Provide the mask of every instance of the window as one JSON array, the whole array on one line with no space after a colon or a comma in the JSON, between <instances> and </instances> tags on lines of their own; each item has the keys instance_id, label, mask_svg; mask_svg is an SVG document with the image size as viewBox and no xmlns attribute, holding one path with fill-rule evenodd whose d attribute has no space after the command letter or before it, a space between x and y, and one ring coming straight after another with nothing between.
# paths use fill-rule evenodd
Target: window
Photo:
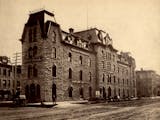
<instances>
[{"instance_id":1,"label":"window","mask_svg":"<svg viewBox=\"0 0 160 120\"><path fill-rule=\"evenodd\" d=\"M108 78L107 79L109 83L110 81L110 76L108 74Z\"/></svg>"},{"instance_id":2,"label":"window","mask_svg":"<svg viewBox=\"0 0 160 120\"><path fill-rule=\"evenodd\" d=\"M123 85L124 83L124 78L123 80Z\"/></svg>"},{"instance_id":3,"label":"window","mask_svg":"<svg viewBox=\"0 0 160 120\"><path fill-rule=\"evenodd\" d=\"M28 67L28 77L29 79L32 75L32 66L30 64Z\"/></svg>"},{"instance_id":4,"label":"window","mask_svg":"<svg viewBox=\"0 0 160 120\"><path fill-rule=\"evenodd\" d=\"M120 95L120 87L118 91L119 97Z\"/></svg>"},{"instance_id":5,"label":"window","mask_svg":"<svg viewBox=\"0 0 160 120\"><path fill-rule=\"evenodd\" d=\"M55 77L56 77L56 67L57 66L53 65L52 70L52 76Z\"/></svg>"},{"instance_id":6,"label":"window","mask_svg":"<svg viewBox=\"0 0 160 120\"><path fill-rule=\"evenodd\" d=\"M117 66L113 65L113 71L116 71L116 67Z\"/></svg>"},{"instance_id":7,"label":"window","mask_svg":"<svg viewBox=\"0 0 160 120\"><path fill-rule=\"evenodd\" d=\"M36 56L37 54L37 46L34 46L33 49L33 56Z\"/></svg>"},{"instance_id":8,"label":"window","mask_svg":"<svg viewBox=\"0 0 160 120\"><path fill-rule=\"evenodd\" d=\"M3 88L6 88L6 80L3 80Z\"/></svg>"},{"instance_id":9,"label":"window","mask_svg":"<svg viewBox=\"0 0 160 120\"><path fill-rule=\"evenodd\" d=\"M52 50L52 58L56 58L56 48L53 47Z\"/></svg>"},{"instance_id":10,"label":"window","mask_svg":"<svg viewBox=\"0 0 160 120\"><path fill-rule=\"evenodd\" d=\"M73 69L69 68L69 79L72 79L72 70Z\"/></svg>"},{"instance_id":11,"label":"window","mask_svg":"<svg viewBox=\"0 0 160 120\"><path fill-rule=\"evenodd\" d=\"M120 83L120 79L118 77L118 85Z\"/></svg>"},{"instance_id":12,"label":"window","mask_svg":"<svg viewBox=\"0 0 160 120\"><path fill-rule=\"evenodd\" d=\"M89 80L91 83L92 79L91 72L89 72Z\"/></svg>"},{"instance_id":13,"label":"window","mask_svg":"<svg viewBox=\"0 0 160 120\"><path fill-rule=\"evenodd\" d=\"M10 86L10 80L8 80L8 89Z\"/></svg>"},{"instance_id":14,"label":"window","mask_svg":"<svg viewBox=\"0 0 160 120\"><path fill-rule=\"evenodd\" d=\"M116 77L114 75L114 83L116 83Z\"/></svg>"},{"instance_id":15,"label":"window","mask_svg":"<svg viewBox=\"0 0 160 120\"><path fill-rule=\"evenodd\" d=\"M81 69L80 72L80 79L82 82L83 76L82 74L83 74Z\"/></svg>"},{"instance_id":16,"label":"window","mask_svg":"<svg viewBox=\"0 0 160 120\"><path fill-rule=\"evenodd\" d=\"M104 66L104 61L102 61L102 66L104 70L105 64Z\"/></svg>"},{"instance_id":17,"label":"window","mask_svg":"<svg viewBox=\"0 0 160 120\"><path fill-rule=\"evenodd\" d=\"M71 87L68 88L69 97L72 97L72 94L73 88Z\"/></svg>"},{"instance_id":18,"label":"window","mask_svg":"<svg viewBox=\"0 0 160 120\"><path fill-rule=\"evenodd\" d=\"M36 77L38 76L38 71L36 65L34 65L33 68L33 76Z\"/></svg>"},{"instance_id":19,"label":"window","mask_svg":"<svg viewBox=\"0 0 160 120\"><path fill-rule=\"evenodd\" d=\"M104 83L105 77L105 75L103 74L102 80Z\"/></svg>"},{"instance_id":20,"label":"window","mask_svg":"<svg viewBox=\"0 0 160 120\"><path fill-rule=\"evenodd\" d=\"M19 88L20 84L20 81L17 81L17 85Z\"/></svg>"},{"instance_id":21,"label":"window","mask_svg":"<svg viewBox=\"0 0 160 120\"><path fill-rule=\"evenodd\" d=\"M29 42L32 42L32 29L30 29L29 32Z\"/></svg>"},{"instance_id":22,"label":"window","mask_svg":"<svg viewBox=\"0 0 160 120\"><path fill-rule=\"evenodd\" d=\"M37 91L36 89L37 94L36 94L38 99L40 99L41 95L40 97L40 85L38 83L37 87Z\"/></svg>"},{"instance_id":23,"label":"window","mask_svg":"<svg viewBox=\"0 0 160 120\"><path fill-rule=\"evenodd\" d=\"M107 70L110 71L111 71L111 63L109 62L107 62Z\"/></svg>"},{"instance_id":24,"label":"window","mask_svg":"<svg viewBox=\"0 0 160 120\"><path fill-rule=\"evenodd\" d=\"M8 70L8 76L10 76L10 70Z\"/></svg>"},{"instance_id":25,"label":"window","mask_svg":"<svg viewBox=\"0 0 160 120\"><path fill-rule=\"evenodd\" d=\"M127 86L128 84L128 78L127 80Z\"/></svg>"},{"instance_id":26,"label":"window","mask_svg":"<svg viewBox=\"0 0 160 120\"><path fill-rule=\"evenodd\" d=\"M37 31L36 26L33 30L33 41L36 42L37 40Z\"/></svg>"},{"instance_id":27,"label":"window","mask_svg":"<svg viewBox=\"0 0 160 120\"><path fill-rule=\"evenodd\" d=\"M118 66L118 74L120 70Z\"/></svg>"},{"instance_id":28,"label":"window","mask_svg":"<svg viewBox=\"0 0 160 120\"><path fill-rule=\"evenodd\" d=\"M0 76L1 74L1 67L0 69Z\"/></svg>"},{"instance_id":29,"label":"window","mask_svg":"<svg viewBox=\"0 0 160 120\"><path fill-rule=\"evenodd\" d=\"M91 60L92 59L88 58L88 66L92 67L91 66Z\"/></svg>"},{"instance_id":30,"label":"window","mask_svg":"<svg viewBox=\"0 0 160 120\"><path fill-rule=\"evenodd\" d=\"M80 61L80 64L82 64L82 56L79 57Z\"/></svg>"},{"instance_id":31,"label":"window","mask_svg":"<svg viewBox=\"0 0 160 120\"><path fill-rule=\"evenodd\" d=\"M72 62L72 54L69 52L68 58L69 62Z\"/></svg>"},{"instance_id":32,"label":"window","mask_svg":"<svg viewBox=\"0 0 160 120\"><path fill-rule=\"evenodd\" d=\"M32 54L33 56L32 51L32 49L31 46L28 50L28 57L31 58L32 58Z\"/></svg>"},{"instance_id":33,"label":"window","mask_svg":"<svg viewBox=\"0 0 160 120\"><path fill-rule=\"evenodd\" d=\"M115 61L115 55L113 55L113 61Z\"/></svg>"},{"instance_id":34,"label":"window","mask_svg":"<svg viewBox=\"0 0 160 120\"><path fill-rule=\"evenodd\" d=\"M3 75L6 76L6 69L3 69Z\"/></svg>"}]
</instances>

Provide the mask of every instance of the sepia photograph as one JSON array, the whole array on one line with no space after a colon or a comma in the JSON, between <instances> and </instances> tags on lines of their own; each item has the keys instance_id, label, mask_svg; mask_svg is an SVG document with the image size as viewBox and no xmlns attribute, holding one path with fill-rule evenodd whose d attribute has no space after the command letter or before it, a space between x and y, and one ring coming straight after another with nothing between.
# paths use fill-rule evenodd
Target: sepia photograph
<instances>
[{"instance_id":1,"label":"sepia photograph","mask_svg":"<svg viewBox=\"0 0 160 120\"><path fill-rule=\"evenodd\" d=\"M160 120L160 0L0 0L0 120Z\"/></svg>"}]
</instances>

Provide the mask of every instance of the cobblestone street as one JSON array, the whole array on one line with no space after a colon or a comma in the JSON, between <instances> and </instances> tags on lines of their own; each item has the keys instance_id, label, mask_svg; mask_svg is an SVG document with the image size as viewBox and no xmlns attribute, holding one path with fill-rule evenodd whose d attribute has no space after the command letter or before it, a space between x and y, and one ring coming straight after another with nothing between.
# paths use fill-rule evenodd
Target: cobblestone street
<instances>
[{"instance_id":1,"label":"cobblestone street","mask_svg":"<svg viewBox=\"0 0 160 120\"><path fill-rule=\"evenodd\" d=\"M105 119L114 120L159 120L160 116L160 104L159 100L139 100L137 101L130 101L115 103L108 103L88 104L76 104L62 103L56 106L51 108L31 107L24 107L10 108L4 107L0 108L0 116L1 120L21 120L19 119L28 120L65 120L69 119L82 120L107 120Z\"/></svg>"}]
</instances>

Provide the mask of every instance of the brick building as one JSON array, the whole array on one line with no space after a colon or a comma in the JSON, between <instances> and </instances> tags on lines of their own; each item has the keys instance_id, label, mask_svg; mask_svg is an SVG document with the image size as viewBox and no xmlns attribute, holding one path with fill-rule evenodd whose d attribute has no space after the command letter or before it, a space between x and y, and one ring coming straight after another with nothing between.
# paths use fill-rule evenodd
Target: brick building
<instances>
[{"instance_id":1,"label":"brick building","mask_svg":"<svg viewBox=\"0 0 160 120\"><path fill-rule=\"evenodd\" d=\"M125 81L128 79L128 82L133 83L134 79L135 60L128 54L118 54L118 50L115 49L112 44L112 40L109 35L105 32L96 28L91 29L78 32L74 32L74 29L70 28L68 32L62 30L59 24L54 21L54 14L49 12L45 10L41 10L30 14L29 18L26 24L25 24L21 40L22 44L22 71L23 79L22 83L23 93L25 93L27 98L29 102L44 101L52 101L52 98L55 97L60 101L67 100L75 100L80 98L87 99L96 97L96 93L99 93L101 98L112 97L119 94L121 97L126 96L131 96L135 95L135 86L132 84L125 84L125 88L122 84L122 78L126 75L124 74L120 76L118 73L118 67L120 72L124 69L120 67L123 66L127 72L128 77L125 77Z\"/></svg>"},{"instance_id":2,"label":"brick building","mask_svg":"<svg viewBox=\"0 0 160 120\"><path fill-rule=\"evenodd\" d=\"M147 97L160 96L160 76L158 74L157 75L155 71L151 70L145 70L141 69L140 71L136 71L136 77L137 81L136 79L137 83L136 82L137 86L137 96L140 97Z\"/></svg>"}]
</instances>

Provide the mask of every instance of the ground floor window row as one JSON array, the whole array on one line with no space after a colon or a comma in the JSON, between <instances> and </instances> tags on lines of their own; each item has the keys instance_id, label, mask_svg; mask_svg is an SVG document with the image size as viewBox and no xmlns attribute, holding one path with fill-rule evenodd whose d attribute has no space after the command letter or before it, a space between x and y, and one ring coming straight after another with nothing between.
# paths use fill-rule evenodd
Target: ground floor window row
<instances>
[{"instance_id":1,"label":"ground floor window row","mask_svg":"<svg viewBox=\"0 0 160 120\"><path fill-rule=\"evenodd\" d=\"M25 93L27 100L29 100L31 102L35 101L39 101L41 99L41 95L40 90L41 92L40 88L41 89L39 84L35 85L36 84L32 84L30 85L26 85L25 88ZM53 101L55 101L57 97L57 89L56 84L53 84L52 87L52 97ZM68 97L73 97L73 91L74 91L73 87L68 87ZM80 87L79 90L79 96L82 98L84 98L84 88ZM89 96L91 99L92 95L92 87L89 87L88 90Z\"/></svg>"},{"instance_id":2,"label":"ground floor window row","mask_svg":"<svg viewBox=\"0 0 160 120\"><path fill-rule=\"evenodd\" d=\"M108 88L107 90L104 86L103 88L100 88L100 96L104 98L104 99L113 97L118 96L124 98L133 96L134 98L135 96L135 90L132 91L128 89L123 89L117 88L119 89L108 87Z\"/></svg>"},{"instance_id":3,"label":"ground floor window row","mask_svg":"<svg viewBox=\"0 0 160 120\"><path fill-rule=\"evenodd\" d=\"M0 88L10 88L11 86L11 81L9 80L1 80L0 78Z\"/></svg>"}]
</instances>

